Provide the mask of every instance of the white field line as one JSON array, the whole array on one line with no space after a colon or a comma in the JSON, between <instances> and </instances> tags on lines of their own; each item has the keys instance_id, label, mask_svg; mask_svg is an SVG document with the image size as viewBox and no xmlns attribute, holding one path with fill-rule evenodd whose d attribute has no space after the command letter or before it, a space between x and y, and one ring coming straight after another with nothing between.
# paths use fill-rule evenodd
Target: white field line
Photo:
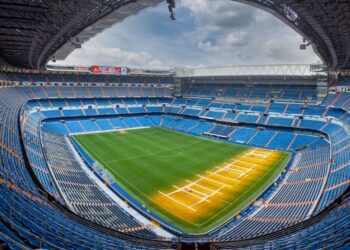
<instances>
[{"instance_id":1,"label":"white field line","mask_svg":"<svg viewBox=\"0 0 350 250\"><path fill-rule=\"evenodd\" d=\"M270 156L270 152L269 154L265 153L267 154L261 154L251 153L247 156L251 155L254 156L258 156L265 159L269 157Z\"/></svg>"},{"instance_id":2,"label":"white field line","mask_svg":"<svg viewBox=\"0 0 350 250\"><path fill-rule=\"evenodd\" d=\"M176 188L177 189L171 192L167 194L170 195L180 192L184 189L191 189L191 186L195 183L193 182L188 181L189 183L189 184L180 188L174 185L172 186ZM199 180L201 179L197 180L197 181L201 181Z\"/></svg>"},{"instance_id":3,"label":"white field line","mask_svg":"<svg viewBox=\"0 0 350 250\"><path fill-rule=\"evenodd\" d=\"M228 166L222 167L224 168L217 167L215 168L222 170L226 170L226 171L235 173L241 175L245 175L246 171L242 171L235 169L231 168L232 165L226 165ZM238 167L234 165L233 165L235 167Z\"/></svg>"},{"instance_id":4,"label":"white field line","mask_svg":"<svg viewBox=\"0 0 350 250\"><path fill-rule=\"evenodd\" d=\"M220 168L215 172L220 173L224 171L232 173L233 172L235 174L237 174L237 172L229 171L232 170L234 170L229 167L224 167L226 168ZM231 178L225 177L233 181L240 182L239 178L240 179L243 175L244 177L244 174L241 174L235 178ZM230 170L228 170L229 168ZM221 174L220 176L222 176Z\"/></svg>"},{"instance_id":5,"label":"white field line","mask_svg":"<svg viewBox=\"0 0 350 250\"><path fill-rule=\"evenodd\" d=\"M259 164L249 162L236 159L233 161L237 162L246 163L244 164L250 163L248 164L256 166ZM244 168L246 167L239 166L237 167Z\"/></svg>"},{"instance_id":6,"label":"white field line","mask_svg":"<svg viewBox=\"0 0 350 250\"><path fill-rule=\"evenodd\" d=\"M200 175L196 175L199 177L203 178L203 179L211 181L211 182L225 186L234 187L231 185L229 185L225 183L215 180L214 180L210 178L205 177Z\"/></svg>"},{"instance_id":7,"label":"white field line","mask_svg":"<svg viewBox=\"0 0 350 250\"><path fill-rule=\"evenodd\" d=\"M250 169L248 168L243 166L237 165L234 164L239 163L243 163L247 164L248 163L247 161L243 161L236 159L234 160L230 163L224 162L226 165L227 166L233 166L237 168L246 169ZM256 166L259 164L251 163L249 162L250 165Z\"/></svg>"},{"instance_id":8,"label":"white field line","mask_svg":"<svg viewBox=\"0 0 350 250\"><path fill-rule=\"evenodd\" d=\"M202 196L197 196L199 195L194 194L183 188L180 188L176 186L173 186L178 189L179 192L183 192L195 197L201 199L207 195L205 194L203 195L202 193ZM190 190L192 190L191 188Z\"/></svg>"},{"instance_id":9,"label":"white field line","mask_svg":"<svg viewBox=\"0 0 350 250\"><path fill-rule=\"evenodd\" d=\"M175 187L177 188L173 191L168 193L167 195L173 195L174 194L182 191L182 189L187 188L188 188L192 185L190 184L187 185L181 188Z\"/></svg>"},{"instance_id":10,"label":"white field line","mask_svg":"<svg viewBox=\"0 0 350 250\"><path fill-rule=\"evenodd\" d=\"M273 152L269 151L267 151L255 149L247 153L250 154L255 154L255 153L259 154L263 156L267 154L271 154Z\"/></svg>"},{"instance_id":11,"label":"white field line","mask_svg":"<svg viewBox=\"0 0 350 250\"><path fill-rule=\"evenodd\" d=\"M210 198L217 194L223 194L219 191L226 187L232 187L234 186L222 182L215 179L209 178L201 175L197 175L199 178L193 182L188 180L185 181L189 184L182 187L180 187L173 185L173 187L177 189L167 194L161 192L160 193L173 201L191 210L196 211L193 207L198 205L204 202L210 202ZM248 161L240 160L236 159L232 159L231 163L224 162L225 166L223 167L215 167L216 171L205 171L212 175L229 181L240 182L239 178L240 179L252 170L257 166L259 166L259 164L252 163ZM183 192L191 196L195 197L199 199L198 201L189 206L178 200L170 196L179 192ZM259 153L254 150L243 155L235 156L245 159L251 159L247 156L258 156L259 160L263 160L271 156L271 152L265 154ZM216 190L203 186L197 182L204 180L217 184L222 185ZM240 175L235 178L230 178L221 174L219 174L224 171L231 172ZM211 192L209 194L201 192L193 188L193 186L198 186ZM234 164L239 163L247 163L252 167L248 168Z\"/></svg>"},{"instance_id":12,"label":"white field line","mask_svg":"<svg viewBox=\"0 0 350 250\"><path fill-rule=\"evenodd\" d=\"M205 197L201 200L200 200L197 202L191 205L191 207L193 207L202 203L205 201L206 201L212 197L222 189L226 186L223 186L221 187L212 193Z\"/></svg>"},{"instance_id":13,"label":"white field line","mask_svg":"<svg viewBox=\"0 0 350 250\"><path fill-rule=\"evenodd\" d=\"M220 171L224 171L238 174L242 174L242 172L240 171L238 171L234 169L232 169L228 166L227 166L223 168L216 167L216 168L222 170Z\"/></svg>"},{"instance_id":14,"label":"white field line","mask_svg":"<svg viewBox=\"0 0 350 250\"><path fill-rule=\"evenodd\" d=\"M245 173L248 172L246 171L252 168L250 167L245 167L237 165L231 165L228 167L233 167L241 169L242 169L244 170L240 172ZM256 164L252 164L254 168L255 166L256 168Z\"/></svg>"},{"instance_id":15,"label":"white field line","mask_svg":"<svg viewBox=\"0 0 350 250\"><path fill-rule=\"evenodd\" d=\"M238 156L241 158L250 159L250 160L252 159L246 156ZM266 158L258 158L260 159L256 159L259 160L266 161ZM250 164L254 165L253 164L257 165L255 163L245 162Z\"/></svg>"},{"instance_id":16,"label":"white field line","mask_svg":"<svg viewBox=\"0 0 350 250\"><path fill-rule=\"evenodd\" d=\"M186 180L186 182L191 183L195 186L198 186L204 189L211 191L216 191L212 189L199 184L197 183L201 180L199 179L194 182L192 182L188 180ZM220 191L219 194L222 194Z\"/></svg>"},{"instance_id":17,"label":"white field line","mask_svg":"<svg viewBox=\"0 0 350 250\"><path fill-rule=\"evenodd\" d=\"M239 180L232 178L227 177L217 173L218 172L220 171L220 169L216 172L206 171L211 174L220 177L218 178L223 178L230 181L240 182Z\"/></svg>"},{"instance_id":18,"label":"white field line","mask_svg":"<svg viewBox=\"0 0 350 250\"><path fill-rule=\"evenodd\" d=\"M174 185L173 186L179 190L184 190L189 191L193 192L192 191L202 195L203 196L207 195L207 193L204 193L197 190L192 187L196 185L192 183L191 187L187 187L187 186L180 188ZM211 191L216 191L214 190L213 190Z\"/></svg>"},{"instance_id":19,"label":"white field line","mask_svg":"<svg viewBox=\"0 0 350 250\"><path fill-rule=\"evenodd\" d=\"M222 172L220 171L230 170L230 172L235 172L237 174L241 175L245 175L249 169L247 168L242 168L246 171L243 171L235 169L236 168L240 166L234 165L228 165L224 167L219 168L221 167L216 167L216 169L219 169L215 172Z\"/></svg>"},{"instance_id":20,"label":"white field line","mask_svg":"<svg viewBox=\"0 0 350 250\"><path fill-rule=\"evenodd\" d=\"M263 178L269 173L275 169L273 168L277 165L280 164L280 163L282 159L279 159L278 161L274 163L274 167L271 168L267 171L264 174L260 179ZM208 218L206 221L202 222L201 226L202 225L205 225L208 221L216 217L221 214L225 210L222 210L220 211L212 216L213 217ZM255 185L251 185L247 190L240 194L240 196L236 199L239 199L247 194L254 186ZM274 150L273 152L275 152Z\"/></svg>"},{"instance_id":21,"label":"white field line","mask_svg":"<svg viewBox=\"0 0 350 250\"><path fill-rule=\"evenodd\" d=\"M168 198L169 199L170 199L175 202L185 207L194 211L198 211L197 210L192 208L193 207L190 207L183 203L171 197L170 196L159 191L159 193Z\"/></svg>"}]
</instances>

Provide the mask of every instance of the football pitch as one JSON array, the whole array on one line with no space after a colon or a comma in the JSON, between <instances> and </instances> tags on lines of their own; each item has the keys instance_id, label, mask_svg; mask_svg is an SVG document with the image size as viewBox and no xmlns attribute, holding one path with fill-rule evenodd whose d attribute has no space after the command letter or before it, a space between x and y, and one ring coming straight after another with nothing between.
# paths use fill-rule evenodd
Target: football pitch
<instances>
[{"instance_id":1,"label":"football pitch","mask_svg":"<svg viewBox=\"0 0 350 250\"><path fill-rule=\"evenodd\" d=\"M147 129L129 130L103 133L79 135L73 136L76 140L90 156L113 175L118 184L155 214L185 233L197 234L207 232L237 214L242 209L252 202L269 186L285 167L290 158L289 153L247 147L190 135L162 128L145 128Z\"/></svg>"}]
</instances>

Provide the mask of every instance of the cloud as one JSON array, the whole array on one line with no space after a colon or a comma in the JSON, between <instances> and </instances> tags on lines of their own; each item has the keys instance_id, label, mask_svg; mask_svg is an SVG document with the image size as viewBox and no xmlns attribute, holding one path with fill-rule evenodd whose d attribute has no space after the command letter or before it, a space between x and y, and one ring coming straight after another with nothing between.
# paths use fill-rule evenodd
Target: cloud
<instances>
[{"instance_id":1,"label":"cloud","mask_svg":"<svg viewBox=\"0 0 350 250\"><path fill-rule=\"evenodd\" d=\"M226 38L226 44L232 47L238 47L247 46L249 43L249 37L247 33L242 31L243 32L233 32L228 34Z\"/></svg>"},{"instance_id":2,"label":"cloud","mask_svg":"<svg viewBox=\"0 0 350 250\"><path fill-rule=\"evenodd\" d=\"M268 40L263 44L262 49L265 53L266 57L273 61L277 63L296 63L304 61L310 62L309 57L311 60L314 56L311 50L307 51L302 50L298 49L295 45L301 43L301 39L296 36L287 36L285 40L281 43L280 39L272 38Z\"/></svg>"},{"instance_id":3,"label":"cloud","mask_svg":"<svg viewBox=\"0 0 350 250\"><path fill-rule=\"evenodd\" d=\"M270 14L254 7L228 0L179 0L176 10L177 21L170 21L165 0L155 8L144 11L138 15L130 17L98 35L85 44L82 49L75 51L63 62L56 63L87 65L97 64L106 65L118 65L131 67L162 68L203 65L208 66L219 66L253 64L298 63L313 63L319 60L310 47L305 51L299 51L299 45L302 40L299 34Z\"/></svg>"},{"instance_id":4,"label":"cloud","mask_svg":"<svg viewBox=\"0 0 350 250\"><path fill-rule=\"evenodd\" d=\"M198 48L206 52L218 52L220 49L220 47L216 45L215 45L210 41L200 41L198 44Z\"/></svg>"},{"instance_id":5,"label":"cloud","mask_svg":"<svg viewBox=\"0 0 350 250\"><path fill-rule=\"evenodd\" d=\"M90 41L85 46L84 44L82 49L74 51L63 64L70 65L92 65L96 64L109 66L110 65L116 65L132 67L138 67L161 68L167 68L165 63L160 61L147 51L136 52L128 51L124 51L119 48L107 47L103 47L99 44L94 41ZM62 64L62 62L57 62L57 64Z\"/></svg>"},{"instance_id":6,"label":"cloud","mask_svg":"<svg viewBox=\"0 0 350 250\"><path fill-rule=\"evenodd\" d=\"M191 12L197 23L201 25L205 24L204 29L236 29L245 28L254 22L254 9L246 5L234 3L232 1L222 0L213 1L205 0L182 0L181 5L191 10Z\"/></svg>"},{"instance_id":7,"label":"cloud","mask_svg":"<svg viewBox=\"0 0 350 250\"><path fill-rule=\"evenodd\" d=\"M186 35L203 51L202 60L207 62L208 66L222 66L236 64L245 64L308 63L312 63L319 60L312 50L302 51L298 50L301 40L301 36L275 17L268 13L259 9L247 5L226 0L219 0L215 1L207 0L182 0L182 5L190 9L196 25L194 30Z\"/></svg>"}]
</instances>

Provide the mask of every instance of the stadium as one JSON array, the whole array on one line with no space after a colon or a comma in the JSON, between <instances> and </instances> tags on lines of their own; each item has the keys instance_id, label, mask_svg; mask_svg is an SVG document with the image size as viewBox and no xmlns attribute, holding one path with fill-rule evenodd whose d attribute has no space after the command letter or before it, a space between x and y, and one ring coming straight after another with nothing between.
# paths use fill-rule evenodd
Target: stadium
<instances>
[{"instance_id":1,"label":"stadium","mask_svg":"<svg viewBox=\"0 0 350 250\"><path fill-rule=\"evenodd\" d=\"M318 64L295 64L213 67L176 67L172 69L155 69L120 66L65 66L48 63L62 60L97 34L114 24L166 1L172 18L175 22L175 0L113 0L43 1L0 0L0 160L0 249L330 249L350 249L350 239L350 5L349 1L315 0L240 0L236 1L270 13L304 37L300 50L311 46L322 62Z\"/></svg>"}]
</instances>

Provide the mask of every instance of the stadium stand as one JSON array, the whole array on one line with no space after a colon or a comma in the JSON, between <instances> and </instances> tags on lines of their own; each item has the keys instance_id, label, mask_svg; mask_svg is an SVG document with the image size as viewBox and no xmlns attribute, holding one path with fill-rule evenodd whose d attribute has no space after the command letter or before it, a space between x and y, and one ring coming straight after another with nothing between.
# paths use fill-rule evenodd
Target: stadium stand
<instances>
[{"instance_id":1,"label":"stadium stand","mask_svg":"<svg viewBox=\"0 0 350 250\"><path fill-rule=\"evenodd\" d=\"M112 24L151 6L159 4L162 0L132 1L44 1L14 1L0 3L0 18L2 22L0 44L0 249L192 249L235 249L350 249L350 129L350 89L349 14L348 1L268 1L248 0L244 2L269 11L304 36L301 50L311 44L325 65L284 65L254 66L252 71L252 67L221 67L163 70L114 68L116 75L95 71L100 66L82 67L58 67L47 64L48 60L65 57L82 43ZM291 158L261 192L215 227L200 234L186 233L148 208L132 195L104 169L75 141L73 136L113 131L122 134L129 130L153 127L164 128L185 134L221 144L271 152L285 153ZM175 1L168 1L173 20ZM193 189L179 188L190 194Z\"/></svg>"},{"instance_id":2,"label":"stadium stand","mask_svg":"<svg viewBox=\"0 0 350 250\"><path fill-rule=\"evenodd\" d=\"M107 198L94 182L92 182L86 173L75 159L75 157L69 149L69 145L65 138L54 134L45 132L42 135L46 158L58 186L64 195L72 210L86 218L102 225L122 231L126 231L130 233L149 238L154 238L155 235L139 224L116 204Z\"/></svg>"},{"instance_id":3,"label":"stadium stand","mask_svg":"<svg viewBox=\"0 0 350 250\"><path fill-rule=\"evenodd\" d=\"M226 137L232 135L232 139L237 142L243 143L247 143L258 146L289 149L292 148L294 149L299 148L308 140L310 144L313 142L318 141L317 136L304 134L298 134L294 135L291 133L283 132L274 129L270 130L262 130L251 128L239 128L231 126L227 126L218 125L214 126L207 122L192 121L189 119L178 118L169 116L166 117L162 116L159 123L152 123L147 117L114 118L108 122L108 119L96 119L96 121L92 121L88 119L81 119L78 121L67 121L68 129L63 132L67 135L68 131L79 133L85 131L91 132L101 130L100 126L91 126L95 123L99 124L102 120L109 125L107 129L118 128L146 126L163 124L162 126L190 133L206 133ZM292 195L291 200L286 202L292 204L291 216L299 216L305 218L308 214L309 210L313 203L311 200L318 196L321 189L322 180L318 177L316 182L309 188L315 188L314 197L306 202L308 206L297 203L299 202L303 203L305 201L294 200ZM56 129L56 125L61 124L61 121L55 121L52 126L50 122L44 127L52 131L61 132L59 126ZM199 108L194 114L191 108L186 108L180 113L190 116L195 116L202 112ZM290 184L296 189L295 196L298 194L299 190L305 188L297 179ZM129 113L124 114L140 113L144 113L146 109L142 109L131 106L128 107ZM286 226L301 220L295 220L288 223L282 223L270 226L272 231L275 227L279 228L283 225ZM257 119L257 115L254 119L241 119L242 122L254 123ZM272 125L278 125L278 118L274 122L272 116L271 121ZM308 128L310 123L303 124L299 126ZM288 124L279 124L282 126L286 126L292 122L289 118ZM290 190L290 185L284 184L286 189ZM79 123L83 124L84 130L80 129ZM152 110L151 106L146 106L147 110ZM284 203L278 203L282 208ZM306 176L303 181L310 178ZM267 139L263 139L265 133ZM325 160L325 166L329 163ZM173 113L171 108L168 112ZM173 114L180 114L178 111ZM115 111L113 115L118 115ZM314 151L312 155L317 155ZM161 111L159 108L155 111ZM328 148L323 151L329 151ZM290 219L286 217L287 222ZM30 102L29 106L33 107ZM296 139L299 135L300 139ZM112 125L117 123L117 126ZM249 135L248 131L251 131Z\"/></svg>"},{"instance_id":4,"label":"stadium stand","mask_svg":"<svg viewBox=\"0 0 350 250\"><path fill-rule=\"evenodd\" d=\"M60 60L92 37L111 25L152 6L159 4L162 0L42 1L1 1L0 6L1 31L0 42L0 249L252 249L350 249L350 90L349 1L313 0L270 1L248 0L242 2L268 11L302 35L304 39L300 49L312 46L324 65L294 65L210 68L161 70L114 68L116 74L96 74L100 66L84 67L59 67L46 64L50 60ZM216 227L202 234L187 234L146 208L103 170L70 135L130 130L149 127L161 127L198 137L237 145L287 153L292 157L282 171L256 199ZM173 20L175 0L167 1Z\"/></svg>"},{"instance_id":5,"label":"stadium stand","mask_svg":"<svg viewBox=\"0 0 350 250\"><path fill-rule=\"evenodd\" d=\"M114 237L106 233L104 227L96 228L96 224L92 224L88 221L80 219L55 202L49 194L43 189L40 190L33 180L30 172L26 167L26 160L23 156L23 149L21 145L20 134L19 115L21 111L21 105L28 99L24 95L20 93L14 88L3 88L1 91L1 112L3 124L1 127L2 140L1 189L1 207L2 229L1 239L9 246L16 249L29 248L51 248L56 249L79 248L103 248L128 247L136 249L146 248L157 249L169 246L168 243L155 242L154 247L134 244L121 239L125 236L118 237Z\"/></svg>"},{"instance_id":6,"label":"stadium stand","mask_svg":"<svg viewBox=\"0 0 350 250\"><path fill-rule=\"evenodd\" d=\"M233 218L206 235L201 235L202 239L214 239L218 242L229 242L276 233L286 228L291 228L312 219L333 204L349 187L349 132L342 124L349 124L344 93L327 96L322 106L311 104L298 104L296 96L287 93L294 90L289 86L281 90L289 98L263 104L232 102L206 98L218 90L208 86L194 87L185 98L173 98L172 90L120 87L34 87L2 87L2 115L5 126L2 126L5 161L3 161L2 188L9 189L3 194L15 192L18 201L11 204L17 209L15 222L11 227L8 219L3 218L3 241L15 247L18 242L24 245L64 248L75 244L76 233L72 234L68 228L76 227L88 235L94 234L100 236L99 240L82 243L93 247L128 244L136 249L141 248L132 236L150 239L144 249L173 247L173 243L158 240L161 236L141 222L130 216L126 210L113 202L88 176L72 152L70 143L65 136L74 133L79 133L159 126L199 136L210 136L227 142L294 152L293 164L288 166L285 173L259 197L260 205L253 204L241 211L239 218ZM45 214L52 213L47 206L65 222L61 227L61 235L44 237L40 222ZM23 221L33 217L18 210L24 203L36 209L36 220L31 223L36 229L24 227ZM255 99L271 92L247 88L241 91ZM163 229L179 237L179 231L155 216L163 224ZM27 80L34 77L7 74L7 79L12 78ZM135 201L134 208L147 218L148 214ZM289 244L283 237L270 244ZM235 89L226 87L223 92L233 94ZM16 123L22 132L11 129ZM54 230L54 224L44 230ZM196 237L181 235L189 240ZM62 208L67 206L74 214ZM53 81L59 81L57 77L50 77ZM60 242L62 236L66 237L64 243ZM42 75L34 78L43 81ZM120 235L113 237L117 229ZM23 136L23 149L21 145L21 136ZM81 78L91 82L91 78ZM27 158L30 169L25 164ZM103 227L94 229L97 224ZM77 223L76 214L80 216ZM343 209L337 206L336 211ZM313 224L310 230L318 224Z\"/></svg>"}]
</instances>

